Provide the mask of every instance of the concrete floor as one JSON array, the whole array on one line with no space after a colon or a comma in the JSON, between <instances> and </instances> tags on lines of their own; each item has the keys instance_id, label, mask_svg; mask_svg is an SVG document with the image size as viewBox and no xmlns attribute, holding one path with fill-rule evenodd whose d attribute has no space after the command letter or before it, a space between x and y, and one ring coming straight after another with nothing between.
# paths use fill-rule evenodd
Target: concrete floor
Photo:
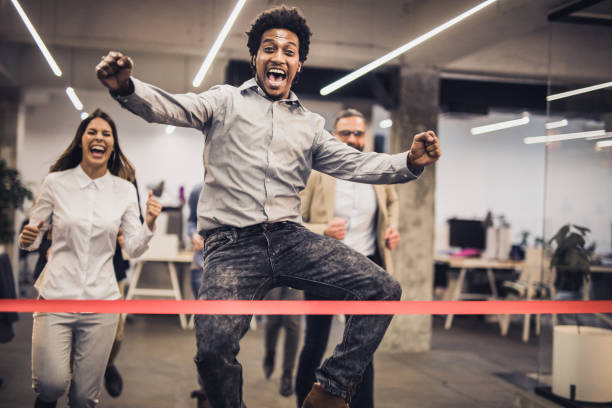
<instances>
[{"instance_id":1,"label":"concrete floor","mask_svg":"<svg viewBox=\"0 0 612 408\"><path fill-rule=\"evenodd\" d=\"M495 324L487 323L480 317L458 317L450 331L443 330L441 318L435 318L432 351L424 353L410 353L379 351L375 357L376 386L375 395L377 408L415 407L422 408L514 407L518 388L497 377L496 373L537 372L538 340L533 338L527 345L520 341L520 324L513 324L508 337L501 337ZM126 327L126 339L116 364L124 377L124 391L119 398L113 399L103 390L100 406L109 408L138 407L163 408L196 407L195 401L189 398L190 392L197 388L195 369L192 359L195 351L194 331L181 330L176 316L133 316ZM14 327L16 335L12 342L0 345L0 376L5 382L0 388L0 408L31 407L34 398L30 378L31 315L22 314L20 320ZM249 332L242 341L239 357L245 368L244 396L249 408L295 408L295 397L283 398L278 394L279 368L267 382L262 374L263 332L261 327ZM341 325L334 320L333 338L337 339L341 332Z\"/></svg>"}]
</instances>

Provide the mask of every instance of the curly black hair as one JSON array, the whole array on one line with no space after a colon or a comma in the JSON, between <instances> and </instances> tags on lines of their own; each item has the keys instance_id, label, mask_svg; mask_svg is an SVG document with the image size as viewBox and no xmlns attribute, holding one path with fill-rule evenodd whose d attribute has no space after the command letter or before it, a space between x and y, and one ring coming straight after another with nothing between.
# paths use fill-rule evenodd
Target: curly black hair
<instances>
[{"instance_id":1,"label":"curly black hair","mask_svg":"<svg viewBox=\"0 0 612 408\"><path fill-rule=\"evenodd\" d=\"M299 42L299 59L302 63L306 60L309 50L311 31L307 24L305 19L297 8L289 8L285 6L278 6L265 11L259 14L253 23L249 32L247 32L248 38L247 46L252 57L256 55L260 45L263 33L269 29L276 28L281 28L289 30L297 35Z\"/></svg>"}]
</instances>

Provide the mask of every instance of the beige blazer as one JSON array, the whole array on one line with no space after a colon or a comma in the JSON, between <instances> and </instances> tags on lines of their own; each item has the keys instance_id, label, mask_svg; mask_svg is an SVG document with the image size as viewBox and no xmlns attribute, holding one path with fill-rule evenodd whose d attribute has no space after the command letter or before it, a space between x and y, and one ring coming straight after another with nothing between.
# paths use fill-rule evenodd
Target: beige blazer
<instances>
[{"instance_id":1,"label":"beige blazer","mask_svg":"<svg viewBox=\"0 0 612 408\"><path fill-rule=\"evenodd\" d=\"M302 205L302 218L305 227L318 234L323 234L327 224L334 216L335 198L335 178L313 170L305 188L300 194ZM376 232L378 252L381 256L385 268L389 273L393 273L393 266L390 251L385 245L384 234L387 227L398 228L399 212L399 206L397 194L392 186L386 185L373 185L376 194L378 206Z\"/></svg>"}]
</instances>

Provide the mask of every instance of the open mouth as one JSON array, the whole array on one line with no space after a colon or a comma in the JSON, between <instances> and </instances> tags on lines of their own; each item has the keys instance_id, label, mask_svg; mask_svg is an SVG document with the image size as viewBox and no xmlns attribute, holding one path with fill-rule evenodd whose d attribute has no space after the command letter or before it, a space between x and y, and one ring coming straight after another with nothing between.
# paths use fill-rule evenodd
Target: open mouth
<instances>
[{"instance_id":1,"label":"open mouth","mask_svg":"<svg viewBox=\"0 0 612 408\"><path fill-rule=\"evenodd\" d=\"M89 151L94 158L103 158L106 152L106 148L105 146L97 145L93 145L89 147Z\"/></svg>"},{"instance_id":2,"label":"open mouth","mask_svg":"<svg viewBox=\"0 0 612 408\"><path fill-rule=\"evenodd\" d=\"M266 77L269 83L272 88L277 88L281 87L287 76L286 72L279 68L270 68L266 73Z\"/></svg>"}]
</instances>

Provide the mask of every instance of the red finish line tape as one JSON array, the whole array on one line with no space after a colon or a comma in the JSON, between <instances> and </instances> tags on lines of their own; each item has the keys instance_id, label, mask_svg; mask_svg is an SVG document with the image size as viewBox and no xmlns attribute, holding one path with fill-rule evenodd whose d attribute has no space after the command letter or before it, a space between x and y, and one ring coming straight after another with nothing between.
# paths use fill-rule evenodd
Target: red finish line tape
<instances>
[{"instance_id":1,"label":"red finish line tape","mask_svg":"<svg viewBox=\"0 0 612 408\"><path fill-rule=\"evenodd\" d=\"M258 301L238 300L48 300L22 299L0 299L0 312L105 313L150 314L195 314L218 315L320 315L343 314L370 315L448 315L537 314L612 313L612 301L434 301L282 301L262 300Z\"/></svg>"}]
</instances>

